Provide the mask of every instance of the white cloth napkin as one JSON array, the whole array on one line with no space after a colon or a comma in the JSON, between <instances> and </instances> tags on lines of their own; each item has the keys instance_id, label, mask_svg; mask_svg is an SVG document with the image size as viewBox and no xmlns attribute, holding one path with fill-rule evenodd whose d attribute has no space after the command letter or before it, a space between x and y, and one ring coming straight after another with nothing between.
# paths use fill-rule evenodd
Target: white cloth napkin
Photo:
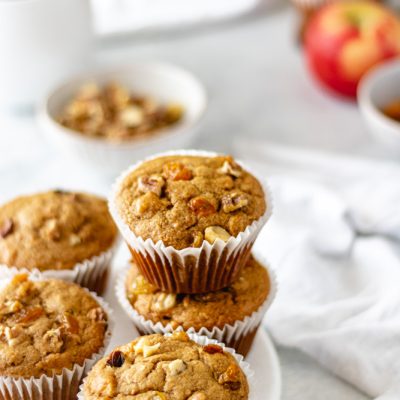
<instances>
[{"instance_id":1,"label":"white cloth napkin","mask_svg":"<svg viewBox=\"0 0 400 400\"><path fill-rule=\"evenodd\" d=\"M240 143L240 155L251 155L251 163L264 173L271 175L270 180L274 195L275 211L270 223L265 228L255 246L255 252L263 252L276 267L279 284L279 292L275 303L266 317L265 324L279 344L296 347L312 356L334 373L351 383L370 396L385 400L400 400L400 167L389 163L356 161L304 152L289 151L269 145ZM292 164L292 170L281 167ZM256 147L259 154L253 155Z\"/></svg>"}]
</instances>

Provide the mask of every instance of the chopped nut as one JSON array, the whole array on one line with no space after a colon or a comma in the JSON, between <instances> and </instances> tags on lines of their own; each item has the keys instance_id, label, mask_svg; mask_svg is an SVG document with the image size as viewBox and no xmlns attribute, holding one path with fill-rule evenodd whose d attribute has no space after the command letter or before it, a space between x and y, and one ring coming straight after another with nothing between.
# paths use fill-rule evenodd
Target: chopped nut
<instances>
[{"instance_id":1,"label":"chopped nut","mask_svg":"<svg viewBox=\"0 0 400 400\"><path fill-rule=\"evenodd\" d=\"M204 346L203 349L206 353L213 354L220 353L224 353L223 348L221 346L213 344L211 344Z\"/></svg>"},{"instance_id":2,"label":"chopped nut","mask_svg":"<svg viewBox=\"0 0 400 400\"><path fill-rule=\"evenodd\" d=\"M152 192L156 194L156 195L160 197L162 192L162 190L165 184L165 180L160 176L156 175L153 175L149 177L145 176L146 177L140 177L138 180L138 190L142 193Z\"/></svg>"},{"instance_id":3,"label":"chopped nut","mask_svg":"<svg viewBox=\"0 0 400 400\"><path fill-rule=\"evenodd\" d=\"M100 89L96 83L94 82L90 82L85 84L80 88L78 95L80 99L89 100L89 99L93 99L99 96L100 94Z\"/></svg>"},{"instance_id":4,"label":"chopped nut","mask_svg":"<svg viewBox=\"0 0 400 400\"><path fill-rule=\"evenodd\" d=\"M75 234L71 234L69 237L69 243L71 246L75 246L81 243L82 241L79 235Z\"/></svg>"},{"instance_id":5,"label":"chopped nut","mask_svg":"<svg viewBox=\"0 0 400 400\"><path fill-rule=\"evenodd\" d=\"M234 192L228 195L223 196L221 200L223 212L229 213L244 207L248 205L248 199L246 195Z\"/></svg>"},{"instance_id":6,"label":"chopped nut","mask_svg":"<svg viewBox=\"0 0 400 400\"><path fill-rule=\"evenodd\" d=\"M133 350L138 354L143 354L144 358L152 355L156 353L160 346L160 343L156 343L153 345L148 344L148 338L146 337L141 337L138 342L134 345Z\"/></svg>"},{"instance_id":7,"label":"chopped nut","mask_svg":"<svg viewBox=\"0 0 400 400\"><path fill-rule=\"evenodd\" d=\"M97 307L90 310L87 315L89 319L93 320L94 321L107 321L107 316L106 314L101 307Z\"/></svg>"},{"instance_id":8,"label":"chopped nut","mask_svg":"<svg viewBox=\"0 0 400 400\"><path fill-rule=\"evenodd\" d=\"M176 295L174 294L160 293L152 308L156 311L161 312L169 309L175 306L176 304Z\"/></svg>"},{"instance_id":9,"label":"chopped nut","mask_svg":"<svg viewBox=\"0 0 400 400\"><path fill-rule=\"evenodd\" d=\"M185 370L187 368L185 363L184 361L180 359L175 359L177 360L172 361L164 366L164 369L168 371L172 376L175 376L179 374Z\"/></svg>"},{"instance_id":10,"label":"chopped nut","mask_svg":"<svg viewBox=\"0 0 400 400\"><path fill-rule=\"evenodd\" d=\"M184 342L188 342L190 339L188 335L183 331L177 331L173 333L171 337L174 339L179 340Z\"/></svg>"},{"instance_id":11,"label":"chopped nut","mask_svg":"<svg viewBox=\"0 0 400 400\"><path fill-rule=\"evenodd\" d=\"M107 365L111 367L119 368L124 364L125 360L124 354L120 351L116 350L117 351L112 352L106 362Z\"/></svg>"},{"instance_id":12,"label":"chopped nut","mask_svg":"<svg viewBox=\"0 0 400 400\"><path fill-rule=\"evenodd\" d=\"M202 197L195 197L189 201L189 208L199 217L204 217L212 214L216 212L216 209L213 204L210 203L206 198Z\"/></svg>"},{"instance_id":13,"label":"chopped nut","mask_svg":"<svg viewBox=\"0 0 400 400\"><path fill-rule=\"evenodd\" d=\"M66 327L69 334L75 335L79 333L79 323L77 319L73 316L69 314L64 314L62 318L63 323Z\"/></svg>"},{"instance_id":14,"label":"chopped nut","mask_svg":"<svg viewBox=\"0 0 400 400\"><path fill-rule=\"evenodd\" d=\"M205 394L201 392L196 392L198 393L195 393L188 398L188 400L207 400L207 398Z\"/></svg>"},{"instance_id":15,"label":"chopped nut","mask_svg":"<svg viewBox=\"0 0 400 400\"><path fill-rule=\"evenodd\" d=\"M39 307L36 307L28 309L24 309L21 313L20 317L17 319L17 323L23 323L21 324L30 323L40 318L43 314L44 316L44 312L43 308Z\"/></svg>"},{"instance_id":16,"label":"chopped nut","mask_svg":"<svg viewBox=\"0 0 400 400\"><path fill-rule=\"evenodd\" d=\"M163 170L164 176L165 178L173 181L184 180L186 181L192 179L192 172L185 166L181 163L177 162L168 162L168 163L164 165Z\"/></svg>"},{"instance_id":17,"label":"chopped nut","mask_svg":"<svg viewBox=\"0 0 400 400\"><path fill-rule=\"evenodd\" d=\"M209 243L213 244L217 239L221 239L222 241L227 242L231 237L231 236L226 230L221 227L217 226L210 226L205 229L205 233L204 234L205 238Z\"/></svg>"},{"instance_id":18,"label":"chopped nut","mask_svg":"<svg viewBox=\"0 0 400 400\"><path fill-rule=\"evenodd\" d=\"M46 221L44 227L44 231L47 237L52 240L59 240L61 236L61 234L56 219L53 218Z\"/></svg>"},{"instance_id":19,"label":"chopped nut","mask_svg":"<svg viewBox=\"0 0 400 400\"><path fill-rule=\"evenodd\" d=\"M166 395L160 392L156 392L158 393L154 396L153 396L152 400L167 400L167 397L165 396Z\"/></svg>"},{"instance_id":20,"label":"chopped nut","mask_svg":"<svg viewBox=\"0 0 400 400\"><path fill-rule=\"evenodd\" d=\"M60 352L64 342L63 342L61 330L62 329L58 328L56 329L52 329L46 332L46 333L43 338L44 342L44 345L47 351L54 353L56 353Z\"/></svg>"},{"instance_id":21,"label":"chopped nut","mask_svg":"<svg viewBox=\"0 0 400 400\"><path fill-rule=\"evenodd\" d=\"M242 174L242 173L239 169L235 169L229 161L224 161L224 164L218 170L219 173L224 174L230 175L237 178L241 176Z\"/></svg>"},{"instance_id":22,"label":"chopped nut","mask_svg":"<svg viewBox=\"0 0 400 400\"><path fill-rule=\"evenodd\" d=\"M7 300L2 306L0 309L0 314L5 315L14 313L20 311L23 307L22 303L20 301L16 300Z\"/></svg>"},{"instance_id":23,"label":"chopped nut","mask_svg":"<svg viewBox=\"0 0 400 400\"><path fill-rule=\"evenodd\" d=\"M11 328L7 326L1 325L0 330L0 335L6 339L9 346L14 346L18 344L19 342L18 337L24 332L18 327L11 327Z\"/></svg>"},{"instance_id":24,"label":"chopped nut","mask_svg":"<svg viewBox=\"0 0 400 400\"><path fill-rule=\"evenodd\" d=\"M13 220L10 218L6 218L0 227L0 237L4 239L5 238L10 234L12 233L14 226Z\"/></svg>"},{"instance_id":25,"label":"chopped nut","mask_svg":"<svg viewBox=\"0 0 400 400\"><path fill-rule=\"evenodd\" d=\"M120 111L119 115L119 119L124 126L129 128L133 128L138 126L142 124L144 119L144 114L141 108L140 108L136 106L132 105L127 107Z\"/></svg>"},{"instance_id":26,"label":"chopped nut","mask_svg":"<svg viewBox=\"0 0 400 400\"><path fill-rule=\"evenodd\" d=\"M157 343L153 345L144 345L143 348L143 356L146 357L150 356L156 353L157 351L160 347L160 343Z\"/></svg>"},{"instance_id":27,"label":"chopped nut","mask_svg":"<svg viewBox=\"0 0 400 400\"><path fill-rule=\"evenodd\" d=\"M122 109L128 105L129 104L130 96L128 90L120 85L116 83L112 83L107 85L104 89L105 95L113 106L117 109Z\"/></svg>"},{"instance_id":28,"label":"chopped nut","mask_svg":"<svg viewBox=\"0 0 400 400\"><path fill-rule=\"evenodd\" d=\"M163 207L163 203L162 202L156 194L152 192L147 192L147 193L143 195L137 199L134 206L134 210L137 215L142 215L148 212L154 213L161 209Z\"/></svg>"}]
</instances>

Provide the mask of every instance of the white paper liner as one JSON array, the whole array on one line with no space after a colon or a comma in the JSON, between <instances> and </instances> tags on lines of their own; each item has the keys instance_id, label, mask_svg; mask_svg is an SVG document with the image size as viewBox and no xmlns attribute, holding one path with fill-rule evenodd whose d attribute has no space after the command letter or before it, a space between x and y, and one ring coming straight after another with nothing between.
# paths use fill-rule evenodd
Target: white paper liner
<instances>
[{"instance_id":1,"label":"white paper liner","mask_svg":"<svg viewBox=\"0 0 400 400\"><path fill-rule=\"evenodd\" d=\"M164 156L175 155L186 155L210 157L222 155L214 152L191 150L178 150L158 154L137 163L121 174L113 186L109 201L110 212L122 235L133 252L132 254L139 267L149 282L165 291L175 293L201 293L218 290L230 284L238 274L242 265L247 259L253 244L263 226L272 215L273 207L272 195L267 183L254 172L239 161L234 160L259 180L264 192L267 208L265 214L255 221L235 237L231 237L226 243L219 238L212 244L204 240L200 248L192 247L178 250L171 246L165 246L161 240L155 243L150 239L144 239L135 235L119 214L116 200L119 188L125 178L141 164L145 161Z\"/></svg>"},{"instance_id":2,"label":"white paper liner","mask_svg":"<svg viewBox=\"0 0 400 400\"><path fill-rule=\"evenodd\" d=\"M28 379L24 378L0 377L0 398L6 400L75 400L79 387L83 379L94 365L104 354L109 344L114 326L113 312L109 305L100 297L95 293L83 288L94 298L107 315L107 327L102 348L90 358L85 360L82 365L77 364L71 369L64 368L60 374L52 376L43 375L39 378L32 377ZM41 277L32 277L31 275L30 279L35 280L45 280Z\"/></svg>"},{"instance_id":3,"label":"white paper liner","mask_svg":"<svg viewBox=\"0 0 400 400\"><path fill-rule=\"evenodd\" d=\"M105 251L98 255L77 264L71 269L53 270L49 270L41 271L35 267L35 269L21 268L13 266L8 266L4 264L0 264L0 279L6 279L18 274L23 274L25 273L33 277L45 279L58 279L76 283L100 295L104 288L104 282L107 272L120 241L118 236L109 250Z\"/></svg>"},{"instance_id":4,"label":"white paper liner","mask_svg":"<svg viewBox=\"0 0 400 400\"><path fill-rule=\"evenodd\" d=\"M204 346L211 344L215 344L221 346L224 350L226 352L230 353L235 359L246 376L248 382L249 388L249 400L256 400L254 393L255 389L254 390L255 376L254 372L251 368L249 363L244 361L244 359L242 355L236 353L236 351L215 339L211 339L205 336L194 333L188 333L189 338L198 344ZM84 392L83 390L84 384L84 380L80 387L80 390L77 397L77 400L85 400ZM165 336L170 336L172 333L166 333Z\"/></svg>"},{"instance_id":5,"label":"white paper liner","mask_svg":"<svg viewBox=\"0 0 400 400\"><path fill-rule=\"evenodd\" d=\"M257 330L266 312L269 308L276 297L277 287L278 287L275 272L268 266L270 265L264 257L258 255L255 257L266 269L269 276L270 286L270 290L266 299L260 307L250 315L241 320L236 321L233 325L226 324L223 328L215 327L210 330L204 327L197 331L192 327L186 330L181 326L174 328L170 323L164 326L161 322L154 323L150 320L147 320L133 308L126 295L126 280L130 267L120 274L117 280L116 287L116 295L118 300L124 311L141 333L146 334L161 333L163 334L175 331L185 331L189 333L195 333L199 335L204 335L208 337L228 344L232 347L235 347L238 352L238 348L247 335Z\"/></svg>"}]
</instances>

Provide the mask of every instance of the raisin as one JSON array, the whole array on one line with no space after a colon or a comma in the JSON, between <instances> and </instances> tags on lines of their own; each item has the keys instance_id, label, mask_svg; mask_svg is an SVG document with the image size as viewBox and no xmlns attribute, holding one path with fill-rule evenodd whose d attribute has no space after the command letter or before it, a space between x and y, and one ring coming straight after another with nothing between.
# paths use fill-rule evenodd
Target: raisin
<instances>
[{"instance_id":1,"label":"raisin","mask_svg":"<svg viewBox=\"0 0 400 400\"><path fill-rule=\"evenodd\" d=\"M108 366L112 367L119 368L124 364L125 360L123 353L120 351L116 350L110 354L109 358L106 363Z\"/></svg>"},{"instance_id":2,"label":"raisin","mask_svg":"<svg viewBox=\"0 0 400 400\"><path fill-rule=\"evenodd\" d=\"M5 238L10 234L12 233L14 226L13 220L9 218L6 218L0 228L0 237Z\"/></svg>"},{"instance_id":3,"label":"raisin","mask_svg":"<svg viewBox=\"0 0 400 400\"><path fill-rule=\"evenodd\" d=\"M220 353L224 353L223 348L219 346L214 344L211 344L204 346L204 348L203 348L206 353L213 354Z\"/></svg>"}]
</instances>

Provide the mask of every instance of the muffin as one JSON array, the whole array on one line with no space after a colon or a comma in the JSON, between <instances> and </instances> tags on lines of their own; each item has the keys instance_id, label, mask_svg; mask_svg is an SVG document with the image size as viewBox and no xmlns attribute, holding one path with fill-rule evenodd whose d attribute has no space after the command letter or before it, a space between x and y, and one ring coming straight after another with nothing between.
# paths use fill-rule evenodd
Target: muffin
<instances>
[{"instance_id":1,"label":"muffin","mask_svg":"<svg viewBox=\"0 0 400 400\"><path fill-rule=\"evenodd\" d=\"M243 355L247 355L257 330L268 307L274 298L276 286L274 276L258 261L251 257L245 266L241 270L238 278L229 286L218 291L201 294L174 294L162 292L145 280L134 262L128 272L120 280L117 285L117 296L123 308L141 334L173 332L175 330L183 330L207 336L225 343Z\"/></svg>"},{"instance_id":2,"label":"muffin","mask_svg":"<svg viewBox=\"0 0 400 400\"><path fill-rule=\"evenodd\" d=\"M73 283L60 280L29 280L26 274L15 275L0 292L0 394L2 399L25 400L40 398L44 400L56 398L69 399L75 398L80 382L93 364L101 355L109 339L108 320L105 303L91 295L88 291ZM59 381L63 382L61 389ZM63 393L63 397L58 397Z\"/></svg>"},{"instance_id":3,"label":"muffin","mask_svg":"<svg viewBox=\"0 0 400 400\"><path fill-rule=\"evenodd\" d=\"M169 336L165 336L158 334L140 337L130 343L116 349L108 356L98 362L85 380L79 399L92 400L98 400L116 398L123 400L133 399L148 400L202 400L206 399L233 400L244 400L249 398L249 386L244 369L248 371L248 367L232 354L218 344L208 342L206 338L195 335L190 337L182 331Z\"/></svg>"},{"instance_id":4,"label":"muffin","mask_svg":"<svg viewBox=\"0 0 400 400\"><path fill-rule=\"evenodd\" d=\"M259 231L269 217L272 207L267 191L253 175L228 156L221 156L211 153L191 151L159 156L140 163L132 167L119 178L110 200L110 208L112 215L129 246L133 257L141 271L148 281L162 290L174 293L201 293L220 289L230 284L236 277L248 258L253 243Z\"/></svg>"},{"instance_id":5,"label":"muffin","mask_svg":"<svg viewBox=\"0 0 400 400\"><path fill-rule=\"evenodd\" d=\"M117 229L108 211L107 204L104 199L88 194L56 190L48 192L26 196L16 198L0 207L0 275L12 273L16 271L41 274L50 277L71 280L100 293L104 287L108 267L110 263L117 236Z\"/></svg>"}]
</instances>

